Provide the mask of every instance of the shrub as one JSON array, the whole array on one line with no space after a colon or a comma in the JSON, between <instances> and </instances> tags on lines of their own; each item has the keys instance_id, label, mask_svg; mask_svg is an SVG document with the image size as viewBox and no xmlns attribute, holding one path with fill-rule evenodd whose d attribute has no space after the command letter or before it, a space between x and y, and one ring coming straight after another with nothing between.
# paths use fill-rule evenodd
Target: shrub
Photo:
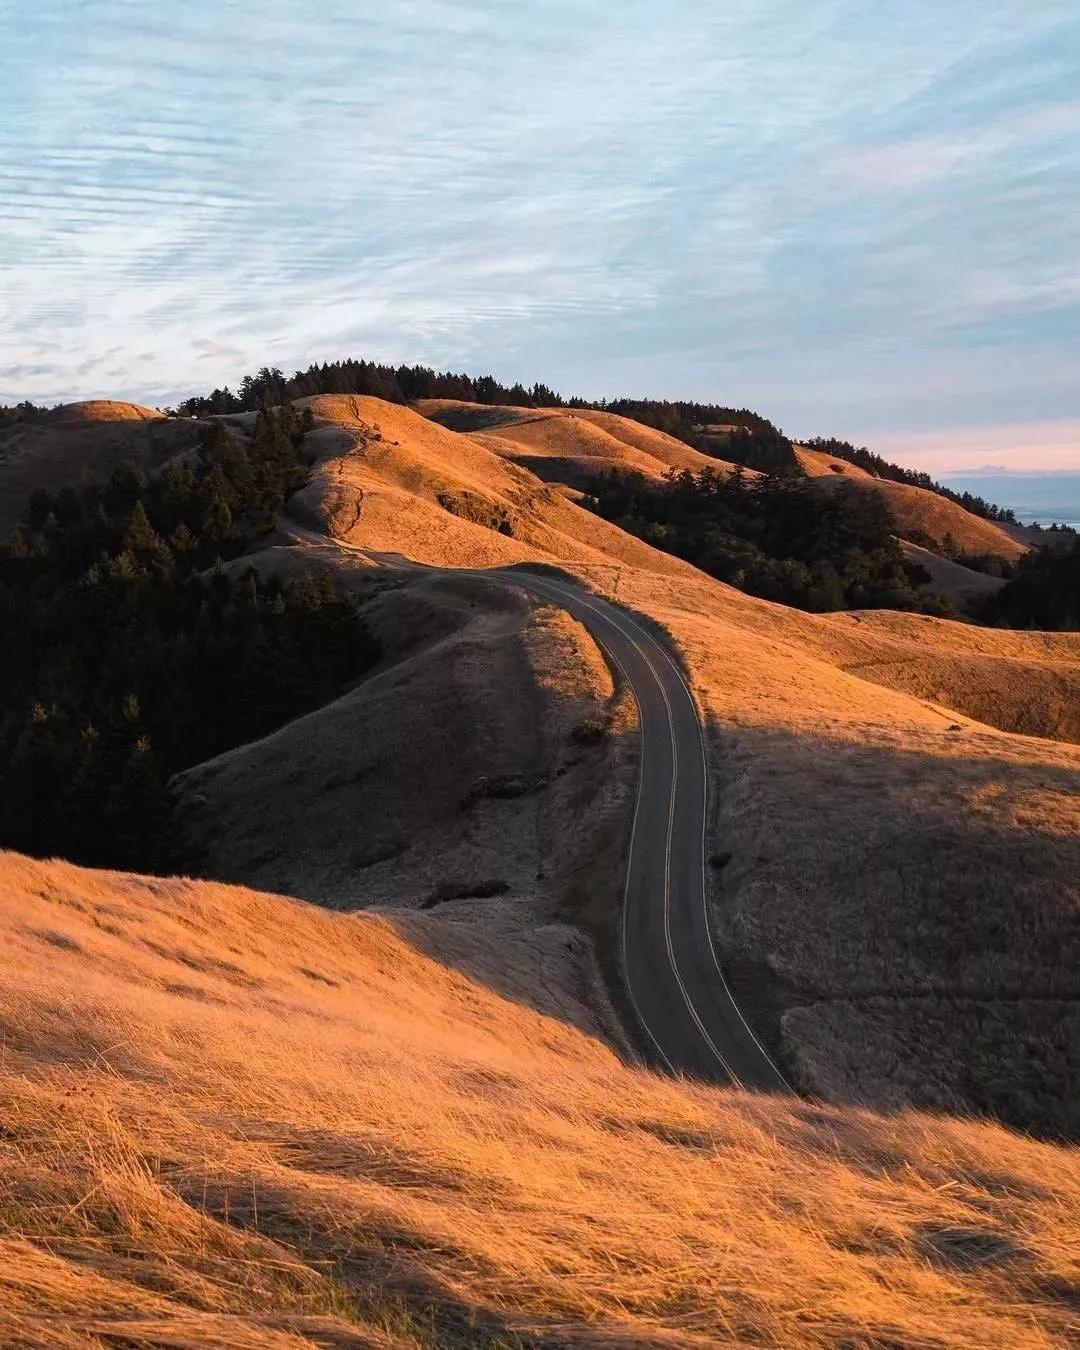
<instances>
[{"instance_id":1,"label":"shrub","mask_svg":"<svg viewBox=\"0 0 1080 1350\"><path fill-rule=\"evenodd\" d=\"M511 888L506 880L496 879L467 881L444 879L435 888L431 894L422 904L422 908L430 908L437 904L457 900L475 898L484 899L506 894Z\"/></svg>"},{"instance_id":2,"label":"shrub","mask_svg":"<svg viewBox=\"0 0 1080 1350\"><path fill-rule=\"evenodd\" d=\"M574 741L586 745L594 745L603 739L609 732L611 721L610 716L606 716L585 718L572 729L571 736Z\"/></svg>"}]
</instances>

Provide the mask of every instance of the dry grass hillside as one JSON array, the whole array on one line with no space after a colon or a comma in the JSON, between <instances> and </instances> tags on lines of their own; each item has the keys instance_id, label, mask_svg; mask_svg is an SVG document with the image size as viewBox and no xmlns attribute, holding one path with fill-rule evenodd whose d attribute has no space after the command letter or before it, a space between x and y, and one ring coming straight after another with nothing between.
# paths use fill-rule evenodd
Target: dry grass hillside
<instances>
[{"instance_id":1,"label":"dry grass hillside","mask_svg":"<svg viewBox=\"0 0 1080 1350\"><path fill-rule=\"evenodd\" d=\"M931 619L878 613L815 616L752 599L636 539L578 505L567 492L548 487L519 465L510 464L468 434L448 430L403 407L368 398L337 396L308 400L318 424L308 443L321 457L311 483L290 508L301 520L353 546L378 555L395 555L440 567L487 567L523 563L548 563L593 568L599 584L618 599L641 577L677 577L703 613L716 613L761 636L781 635L846 671L858 671L862 678L928 699L1007 730L1070 740L1080 740L1080 639L1071 634L1018 634ZM349 573L358 555L339 555L333 563Z\"/></svg>"},{"instance_id":2,"label":"dry grass hillside","mask_svg":"<svg viewBox=\"0 0 1080 1350\"><path fill-rule=\"evenodd\" d=\"M931 578L921 586L919 590L936 591L945 595L959 613L976 612L979 604L997 592L1005 583L1004 579L979 572L908 541L901 541L901 548L906 562L922 567Z\"/></svg>"},{"instance_id":3,"label":"dry grass hillside","mask_svg":"<svg viewBox=\"0 0 1080 1350\"><path fill-rule=\"evenodd\" d=\"M1080 1137L1080 1112L1073 1088L1080 1064L1080 747L989 727L985 714L1023 724L1039 697L1042 723L1077 736L1080 635L995 632L917 616L874 613L812 617L728 593L707 582L689 584L638 574L623 579L623 600L672 635L709 725L715 812L711 832L716 920L737 994L801 1087L833 1100L918 1105L989 1114L1050 1135ZM964 704L985 709L982 721L954 710Z\"/></svg>"},{"instance_id":4,"label":"dry grass hillside","mask_svg":"<svg viewBox=\"0 0 1080 1350\"><path fill-rule=\"evenodd\" d=\"M710 726L716 791L712 851L731 860L716 872L718 921L743 994L801 1086L852 1101L910 1101L993 1114L1048 1133L1080 1134L1069 1085L1076 1072L1077 959L1080 859L1076 856L1080 723L1080 635L1006 632L887 611L813 616L745 596L626 537L465 435L376 400L318 405L314 442L327 450L304 504L309 518L342 523L351 546L446 567L550 563L582 579L673 635ZM556 914L581 922L601 938L611 896L584 870L575 886L550 885L543 854L565 823L567 794L592 771L570 767L568 783L456 813L478 778L558 774L572 709L607 697L589 641L518 600L392 568L374 574L394 583L370 602L384 632L413 624L432 635L336 705L186 780L208 803L189 818L202 833L217 874L353 906L370 890L382 904L420 905L471 881L506 882L505 896L448 903L529 924ZM451 490L515 512L509 534L445 508L437 498ZM561 662L576 643L565 689L537 716L538 652ZM296 558L354 578L371 574L356 551L302 548ZM407 830L407 850L381 860L383 822L404 810L424 826ZM584 795L582 839L621 810ZM289 826L275 840L258 812L266 793ZM445 768L451 751L467 758L460 775ZM428 775L435 816L423 815ZM359 518L349 492L366 491ZM305 794L305 775L328 790Z\"/></svg>"},{"instance_id":5,"label":"dry grass hillside","mask_svg":"<svg viewBox=\"0 0 1080 1350\"><path fill-rule=\"evenodd\" d=\"M321 457L309 486L294 498L289 510L298 520L373 551L393 552L454 567L478 567L566 558L645 566L674 574L692 574L693 568L653 549L575 505L565 495L466 435L450 431L407 408L365 396L323 396L298 401L311 409L317 425L308 442Z\"/></svg>"},{"instance_id":6,"label":"dry grass hillside","mask_svg":"<svg viewBox=\"0 0 1080 1350\"><path fill-rule=\"evenodd\" d=\"M1050 1350L1076 1333L1080 1183L1075 1153L982 1125L901 1112L887 1115L686 1085L625 1066L591 1033L586 1007L573 1019L541 1011L555 968L540 969L505 936L427 916L349 916L210 882L156 881L0 857L1 1024L0 1343L30 1347L217 1346L238 1350L326 1346L916 1346ZM522 971L513 996L492 993L483 966ZM467 948L475 971L458 969L457 954Z\"/></svg>"},{"instance_id":7,"label":"dry grass hillside","mask_svg":"<svg viewBox=\"0 0 1080 1350\"><path fill-rule=\"evenodd\" d=\"M535 605L524 593L468 574L352 570L352 559L312 548L302 554L309 565L332 567L362 602L365 619L382 646L379 668L339 700L291 723L265 740L239 748L183 774L177 782L193 860L203 872L339 907L405 905L526 926L570 911L580 922L617 913L621 853L632 807L635 748L620 732L632 714L590 635L559 608Z\"/></svg>"},{"instance_id":8,"label":"dry grass hillside","mask_svg":"<svg viewBox=\"0 0 1080 1350\"><path fill-rule=\"evenodd\" d=\"M274 547L229 565L285 574L327 569L353 592L382 647L381 665L332 704L183 775L178 785L190 845L208 874L322 902L320 906L212 882L138 878L0 854L0 1344L25 1346L470 1346L1051 1347L1073 1343L1080 1329L1080 1165L1076 1149L968 1118L984 1114L1045 1137L1080 1137L1080 684L1080 635L1008 632L889 612L811 615L747 597L600 521L478 430L457 430L377 399L313 399L315 472L289 513L339 543ZM696 695L709 734L711 907L727 972L748 1018L811 1100L763 1098L661 1078L631 1066L611 1006L621 870L633 794L634 710L589 634L562 612L472 568L556 566L665 634ZM140 415L71 425L157 428ZM598 427L631 455L653 453ZM440 570L396 566L397 554Z\"/></svg>"},{"instance_id":9,"label":"dry grass hillside","mask_svg":"<svg viewBox=\"0 0 1080 1350\"><path fill-rule=\"evenodd\" d=\"M629 419L598 411L490 406L449 400L420 400L416 410L450 430L463 433L495 453L526 467L542 479L579 486L594 474L614 471L635 472L658 483L673 469L732 471L732 463L698 452L680 440ZM874 491L885 499L902 535L926 536L940 547L950 535L960 551L973 554L990 553L1012 561L1026 553L1026 543L997 523L980 519L935 493L873 477L866 470L833 456L796 445L795 452L799 466L827 492L840 479L863 491ZM950 570L947 558L933 567L934 585L963 607L988 588L982 582ZM710 441L721 452L726 439L711 437Z\"/></svg>"},{"instance_id":10,"label":"dry grass hillside","mask_svg":"<svg viewBox=\"0 0 1080 1350\"><path fill-rule=\"evenodd\" d=\"M481 405L448 400L420 400L416 410L449 429L465 433L494 452L531 470L543 480L579 482L599 473L634 472L658 482L673 469L728 471L734 466L702 454L675 438L627 418L599 411L558 408L525 408Z\"/></svg>"},{"instance_id":11,"label":"dry grass hillside","mask_svg":"<svg viewBox=\"0 0 1080 1350\"><path fill-rule=\"evenodd\" d=\"M157 410L123 402L96 400L61 406L39 420L18 424L0 434L0 532L6 532L21 519L29 496L36 488L44 487L54 492L67 484L76 484L84 474L102 481L119 465L130 460L150 470L174 455L190 449L198 442L199 422L168 419Z\"/></svg>"},{"instance_id":12,"label":"dry grass hillside","mask_svg":"<svg viewBox=\"0 0 1080 1350\"><path fill-rule=\"evenodd\" d=\"M824 453L795 446L796 459L806 474L814 478L828 491L838 481L848 482L858 491L874 492L881 496L889 507L901 537L926 536L941 548L947 536L951 536L960 552L976 555L989 553L1013 562L1028 552L1027 547L1002 525L973 515L949 500L929 490L874 477L862 468Z\"/></svg>"}]
</instances>

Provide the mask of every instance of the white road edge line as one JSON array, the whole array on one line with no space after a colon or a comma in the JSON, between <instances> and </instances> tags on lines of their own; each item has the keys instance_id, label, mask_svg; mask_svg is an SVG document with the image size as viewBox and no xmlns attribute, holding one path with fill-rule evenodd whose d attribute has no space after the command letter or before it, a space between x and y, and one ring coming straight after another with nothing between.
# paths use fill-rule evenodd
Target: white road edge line
<instances>
[{"instance_id":1,"label":"white road edge line","mask_svg":"<svg viewBox=\"0 0 1080 1350\"><path fill-rule=\"evenodd\" d=\"M708 908L705 862L705 850L710 782L703 728L696 701L682 673L662 644L652 638L653 643L663 655L685 692L694 712L702 758L705 787L705 805L702 823L702 895L705 911L706 931L712 960L724 990L744 1027L762 1055L786 1090L793 1093L793 1089L758 1038L753 1029L746 1020L729 986L719 962L712 934L711 918ZM627 613L627 621L644 636L651 636Z\"/></svg>"},{"instance_id":2,"label":"white road edge line","mask_svg":"<svg viewBox=\"0 0 1080 1350\"><path fill-rule=\"evenodd\" d=\"M623 900L622 951L625 980L628 993L637 1018L671 1073L676 1076L679 1072L672 1063L644 1016L634 994L627 954L628 906L634 849L644 778L644 732L641 706L627 672L622 663L600 636L596 635L600 646L619 672L627 688L638 705L638 717L639 767L631 834L628 848ZM551 595L540 586L539 593ZM516 577L512 584L521 585Z\"/></svg>"},{"instance_id":3,"label":"white road edge line","mask_svg":"<svg viewBox=\"0 0 1080 1350\"><path fill-rule=\"evenodd\" d=\"M667 710L673 761L672 785L669 806L669 820L665 862L664 921L666 944L671 968L693 1022L710 1050L734 1084L741 1087L742 1083L714 1042L695 1006L679 970L673 948L670 925L670 890L669 879L674 813L678 772L678 755L674 714L667 692L648 653L614 617L601 610L584 598L588 593L578 594L544 577L555 593L570 597L621 633L639 654L652 674ZM644 641L660 648L655 639L634 624ZM704 883L704 825L702 839L702 875ZM723 982L724 991L738 1011L727 985ZM765 1059L775 1071L775 1067L762 1049ZM704 782L706 794L708 790L707 773ZM541 585L541 593L551 593ZM625 920L624 916L624 947L625 943ZM713 949L714 964L717 955ZM711 933L708 940L712 948Z\"/></svg>"},{"instance_id":4,"label":"white road edge line","mask_svg":"<svg viewBox=\"0 0 1080 1350\"><path fill-rule=\"evenodd\" d=\"M710 782L703 730L695 699L681 672L663 646L642 628L630 614L612 604L611 608L624 617L638 633L660 651L683 688L694 711L702 760L705 787L702 826L701 867L702 871L702 894L707 938L712 959L724 992L751 1039L782 1085L790 1092L794 1091L745 1018L723 973L713 941L711 919L708 908L705 862L705 849ZM638 783L627 862L627 870L623 902L623 962L628 993L639 1020L666 1064L673 1074L677 1072L642 1015L633 992L626 955L626 918L632 857L644 772L639 768ZM669 712L669 727L674 742L674 721L670 704L663 686L647 655L628 632L585 599L594 593L585 591L576 594L548 578L539 578L558 592L571 595L586 607L604 618L630 641L652 670ZM667 878L665 874L665 926L669 947L669 959L689 1011L706 1041L728 1074L741 1086L737 1078L713 1043L694 1008L678 971L670 945L670 933L667 922ZM362 547L327 536L320 536L304 527L287 522L287 526L303 536L350 550L369 554ZM610 649L598 639L633 694L633 688L622 664ZM643 724L639 704L639 765L643 765ZM442 570L412 563L402 558L403 564L416 570ZM666 866L670 859L670 818L669 814L669 845ZM519 578L515 576L510 584L521 585ZM673 798L676 774L673 764ZM538 579L527 573L532 580Z\"/></svg>"}]
</instances>

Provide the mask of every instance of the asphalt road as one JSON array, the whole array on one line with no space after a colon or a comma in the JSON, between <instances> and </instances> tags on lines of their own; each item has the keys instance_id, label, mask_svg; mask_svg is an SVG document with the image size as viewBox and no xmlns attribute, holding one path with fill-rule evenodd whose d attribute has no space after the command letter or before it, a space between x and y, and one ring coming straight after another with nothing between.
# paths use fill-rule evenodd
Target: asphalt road
<instances>
[{"instance_id":1,"label":"asphalt road","mask_svg":"<svg viewBox=\"0 0 1080 1350\"><path fill-rule=\"evenodd\" d=\"M725 977L713 941L706 899L705 842L708 784L704 736L696 705L681 672L662 643L630 614L566 580L515 570L494 573L565 608L588 629L632 690L639 709L641 746L638 788L625 882L623 922L623 964L630 998L657 1064L705 1081L735 1082L753 1089L789 1090L788 1085L738 1008Z\"/></svg>"},{"instance_id":2,"label":"asphalt road","mask_svg":"<svg viewBox=\"0 0 1080 1350\"><path fill-rule=\"evenodd\" d=\"M541 596L567 610L587 628L630 687L639 708L640 747L638 787L625 881L622 932L624 971L630 999L643 1030L650 1059L659 1067L706 1081L736 1083L748 1088L775 1091L791 1089L744 1018L725 979L712 936L706 896L706 823L709 791L704 736L696 705L681 672L662 643L630 614L564 578L509 567L478 572ZM388 565L433 570L399 556L370 553L368 557ZM290 522L290 532L316 543L331 542Z\"/></svg>"}]
</instances>

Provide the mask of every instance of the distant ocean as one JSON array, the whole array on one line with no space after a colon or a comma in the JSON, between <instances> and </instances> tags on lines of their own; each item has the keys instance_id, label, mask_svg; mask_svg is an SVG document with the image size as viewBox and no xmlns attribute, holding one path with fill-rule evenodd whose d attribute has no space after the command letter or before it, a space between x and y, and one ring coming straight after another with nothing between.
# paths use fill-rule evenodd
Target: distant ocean
<instances>
[{"instance_id":1,"label":"distant ocean","mask_svg":"<svg viewBox=\"0 0 1080 1350\"><path fill-rule=\"evenodd\" d=\"M958 492L967 491L999 506L1012 508L1021 523L1045 525L1055 522L1080 530L1080 471L1061 474L989 474L943 477L940 482Z\"/></svg>"}]
</instances>

